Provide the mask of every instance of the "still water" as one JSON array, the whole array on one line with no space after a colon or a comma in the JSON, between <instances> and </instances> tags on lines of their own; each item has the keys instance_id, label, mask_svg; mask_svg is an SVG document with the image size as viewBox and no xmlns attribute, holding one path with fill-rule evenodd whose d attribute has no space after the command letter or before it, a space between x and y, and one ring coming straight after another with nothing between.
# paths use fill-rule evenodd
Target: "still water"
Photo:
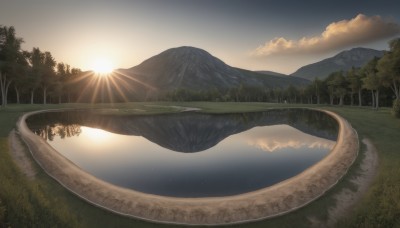
<instances>
[{"instance_id":1,"label":"still water","mask_svg":"<svg viewBox=\"0 0 400 228\"><path fill-rule=\"evenodd\" d=\"M120 116L100 115L93 111L54 112L35 115L28 118L27 123L32 131L43 138L62 155L90 174L115 185L157 195L180 197L202 197L225 196L249 192L275 184L298 174L319 161L328 154L336 142L338 126L335 120L322 112L300 109L285 109L251 113L214 115L194 113L142 116Z\"/></svg>"}]
</instances>

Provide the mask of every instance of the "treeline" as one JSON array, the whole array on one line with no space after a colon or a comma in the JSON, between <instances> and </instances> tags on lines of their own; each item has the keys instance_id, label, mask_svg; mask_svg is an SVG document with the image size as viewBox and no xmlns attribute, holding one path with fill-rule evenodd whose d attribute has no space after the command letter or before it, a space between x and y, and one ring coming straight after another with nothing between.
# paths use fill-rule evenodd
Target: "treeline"
<instances>
[{"instance_id":1,"label":"treeline","mask_svg":"<svg viewBox=\"0 0 400 228\"><path fill-rule=\"evenodd\" d=\"M157 100L170 101L222 101L245 102L253 101L260 102L268 102L272 100L275 96L273 91L279 91L282 89L271 90L261 87L249 86L241 85L237 88L223 89L216 89L202 90L198 91L180 88L172 91L167 92Z\"/></svg>"},{"instance_id":2,"label":"treeline","mask_svg":"<svg viewBox=\"0 0 400 228\"><path fill-rule=\"evenodd\" d=\"M372 103L371 94L365 89L361 89L360 93L351 94L351 89L345 88L346 92L340 90L340 89L334 92L335 88L329 86L330 82L327 80L322 80L316 79L307 86L301 87L290 86L285 88L267 88L242 85L238 88L234 88L221 90L213 89L200 91L180 88L172 91L166 92L161 96L152 97L146 101L198 101L233 102L259 102L303 104L320 104L343 105L359 105L360 100L363 106L370 106L377 107ZM380 92L379 103L382 106L391 106L394 99L391 90L387 88L383 88ZM340 74L345 77L346 72L335 72L336 75ZM345 93L342 98L339 92Z\"/></svg>"},{"instance_id":3,"label":"treeline","mask_svg":"<svg viewBox=\"0 0 400 228\"><path fill-rule=\"evenodd\" d=\"M312 94L307 94L306 87L298 87L291 85L285 88L279 87L271 88L252 86L242 84L238 88L222 89L223 90L214 89L198 91L180 88L166 93L157 100L170 101L212 101L235 102L262 102L285 103L312 103Z\"/></svg>"},{"instance_id":4,"label":"treeline","mask_svg":"<svg viewBox=\"0 0 400 228\"><path fill-rule=\"evenodd\" d=\"M6 106L9 101L10 90L14 90L13 99L15 103L33 103L39 100L37 93L41 92L41 102L45 104L50 96L53 100L56 96L59 101L64 96L70 97L74 91L74 87L71 82L76 78L82 74L81 70L77 68L71 68L68 64L62 63L57 63L50 52L46 51L42 51L38 48L34 48L30 51L25 51L21 49L21 44L23 43L23 39L16 36L15 27L0 26L0 77L1 105Z\"/></svg>"}]
</instances>

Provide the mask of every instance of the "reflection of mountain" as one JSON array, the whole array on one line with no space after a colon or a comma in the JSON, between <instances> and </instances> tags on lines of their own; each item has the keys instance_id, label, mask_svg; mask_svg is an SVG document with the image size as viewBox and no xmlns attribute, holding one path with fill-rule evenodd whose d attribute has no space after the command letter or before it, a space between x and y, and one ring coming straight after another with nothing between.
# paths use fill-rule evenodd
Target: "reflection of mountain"
<instances>
[{"instance_id":1,"label":"reflection of mountain","mask_svg":"<svg viewBox=\"0 0 400 228\"><path fill-rule=\"evenodd\" d=\"M305 133L331 140L336 140L337 134L337 123L329 116L321 112L298 109L284 109L280 110L272 110L265 112L233 114L222 114L214 115L195 113L188 113L161 115L143 116L116 116L98 115L94 113L71 112L55 113L46 113L33 116L27 119L29 127L36 132L41 129L46 125L51 126L55 126L55 124L78 124L90 127L99 128L112 132L120 134L142 136L155 143L161 146L175 151L184 152L196 152L205 150L215 145L228 136L250 129L257 126L265 126L281 124L287 124Z\"/></svg>"}]
</instances>

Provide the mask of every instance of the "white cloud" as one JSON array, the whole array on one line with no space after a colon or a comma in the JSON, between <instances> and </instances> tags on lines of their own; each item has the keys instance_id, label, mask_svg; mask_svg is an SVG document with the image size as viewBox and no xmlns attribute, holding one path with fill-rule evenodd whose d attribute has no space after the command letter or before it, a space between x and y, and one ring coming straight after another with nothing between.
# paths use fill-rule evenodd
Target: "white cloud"
<instances>
[{"instance_id":1,"label":"white cloud","mask_svg":"<svg viewBox=\"0 0 400 228\"><path fill-rule=\"evenodd\" d=\"M374 16L370 17L360 14L350 20L343 20L338 22L334 22L328 25L320 35L311 37L304 37L298 40L292 40L282 37L278 37L272 40L268 41L263 45L259 46L252 54L256 56L267 56L275 54L300 54L323 53L331 51L336 49L358 45L392 37L400 33L400 25L392 21L384 19L379 16Z\"/></svg>"}]
</instances>

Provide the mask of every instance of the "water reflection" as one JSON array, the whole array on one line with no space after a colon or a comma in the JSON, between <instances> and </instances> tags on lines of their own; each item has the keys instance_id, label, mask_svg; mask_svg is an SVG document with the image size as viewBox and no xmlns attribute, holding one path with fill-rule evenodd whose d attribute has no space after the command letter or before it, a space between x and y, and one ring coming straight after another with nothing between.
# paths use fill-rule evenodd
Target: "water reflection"
<instances>
[{"instance_id":1,"label":"water reflection","mask_svg":"<svg viewBox=\"0 0 400 228\"><path fill-rule=\"evenodd\" d=\"M274 125L267 128L257 127L245 133L243 137L249 145L254 146L263 150L263 151L270 152L279 151L285 149L297 149L302 148L315 149L322 149L329 150L334 146L335 142L331 140L321 138L304 133L287 125Z\"/></svg>"},{"instance_id":2,"label":"water reflection","mask_svg":"<svg viewBox=\"0 0 400 228\"><path fill-rule=\"evenodd\" d=\"M293 176L322 159L334 145L337 135L337 124L331 117L319 112L304 110L272 110L267 112L240 114L210 115L192 113L150 116L135 116L123 117L98 115L94 113L70 112L39 114L27 119L28 126L36 133L48 141L50 145L83 169L95 176L114 184L144 192L161 195L184 197L197 197L231 195L247 192L269 186Z\"/></svg>"},{"instance_id":3,"label":"water reflection","mask_svg":"<svg viewBox=\"0 0 400 228\"><path fill-rule=\"evenodd\" d=\"M205 150L215 145L222 140L231 135L259 126L266 126L284 124L291 126L303 132L323 138L331 140L336 140L338 126L332 118L321 112L298 109L289 109L285 110L273 110L266 112L249 113L239 114L209 115L194 113L188 113L168 115L138 116L119 116L97 115L96 113L84 112L74 112L48 113L32 116L27 121L32 130L37 134L42 136L45 135L50 141L56 135L63 137L80 133L79 125L101 129L118 134L142 136L151 141L163 147L180 152L197 152Z\"/></svg>"}]
</instances>

